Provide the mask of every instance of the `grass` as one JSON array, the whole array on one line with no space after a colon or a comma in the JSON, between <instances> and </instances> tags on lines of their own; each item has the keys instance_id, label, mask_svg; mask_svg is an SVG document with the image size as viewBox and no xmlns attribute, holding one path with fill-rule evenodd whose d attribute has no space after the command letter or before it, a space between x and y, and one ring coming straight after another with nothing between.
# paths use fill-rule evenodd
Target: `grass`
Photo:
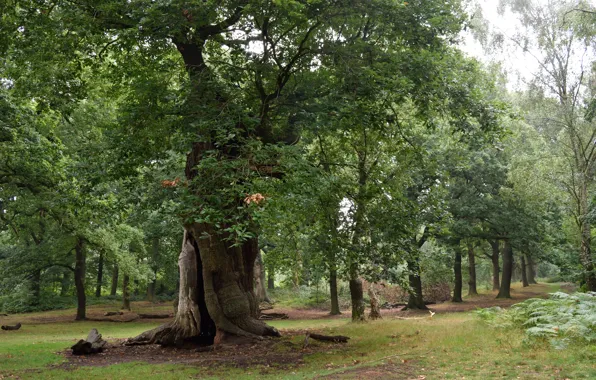
<instances>
[{"instance_id":1,"label":"grass","mask_svg":"<svg viewBox=\"0 0 596 380\"><path fill-rule=\"evenodd\" d=\"M596 346L571 347L565 350L555 350L546 342L529 346L525 344L523 331L494 329L482 322L470 312L462 313L439 313L433 318L402 320L387 318L381 321L353 324L344 319L295 320L274 321L270 323L283 331L294 329L318 329L327 334L340 334L352 337L348 345L333 345L312 341L304 352L304 362L298 365L281 367L254 366L249 368L235 368L233 361L207 367L192 365L134 363L120 364L103 367L89 367L70 369L58 367L65 359L56 352L64 350L86 334L92 327L96 327L108 339L130 337L156 325L155 323L129 323L65 322L26 324L21 330L14 332L0 332L0 378L12 376L29 379L81 379L85 378L120 379L236 378L308 379L329 376L333 378L394 378L465 379L510 378L533 379L567 379L596 378ZM303 334L288 338L297 345L287 351L302 352ZM37 317L28 315L19 317L30 319ZM551 289L561 288L554 283Z\"/></svg>"}]
</instances>

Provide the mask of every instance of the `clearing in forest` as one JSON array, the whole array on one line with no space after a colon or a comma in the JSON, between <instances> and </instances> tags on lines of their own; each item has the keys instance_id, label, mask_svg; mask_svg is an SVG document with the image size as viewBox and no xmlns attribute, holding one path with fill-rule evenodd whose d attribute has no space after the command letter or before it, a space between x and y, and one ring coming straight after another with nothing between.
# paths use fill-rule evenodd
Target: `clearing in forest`
<instances>
[{"instance_id":1,"label":"clearing in forest","mask_svg":"<svg viewBox=\"0 0 596 380\"><path fill-rule=\"evenodd\" d=\"M105 378L302 378L392 378L400 379L465 378L594 378L596 374L596 350L570 348L561 352L546 345L527 346L522 331L494 329L484 324L471 312L451 313L471 309L477 306L505 305L561 289L561 284L537 284L527 288L515 287L513 300L507 303L498 299L491 303L492 293L468 299L461 306L448 303L432 306L437 313L433 318L396 311L384 311L384 318L379 321L356 324L348 322L346 314L339 318L323 318L319 311L295 311L304 319L291 319L269 322L283 333L283 338L235 346L223 346L213 351L199 352L193 349L163 348L157 345L128 347L119 345L127 338L158 325L161 321L137 319L131 322L72 322L74 310L1 317L2 324L22 321L23 329L13 332L0 331L0 377L73 379L94 377ZM86 335L91 328L98 328L110 345L105 353L84 357L73 357L67 348ZM315 331L330 335L346 335L351 337L349 344L334 344L309 340L308 345L304 344L306 331ZM167 305L150 306L145 303L133 304L135 311L162 311ZM109 306L92 307L90 315L101 315Z\"/></svg>"}]
</instances>

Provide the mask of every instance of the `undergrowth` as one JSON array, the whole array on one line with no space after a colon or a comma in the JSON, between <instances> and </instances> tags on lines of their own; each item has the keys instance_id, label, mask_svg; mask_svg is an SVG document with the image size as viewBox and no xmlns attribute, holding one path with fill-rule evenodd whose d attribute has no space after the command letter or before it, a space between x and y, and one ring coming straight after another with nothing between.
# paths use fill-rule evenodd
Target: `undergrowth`
<instances>
[{"instance_id":1,"label":"undergrowth","mask_svg":"<svg viewBox=\"0 0 596 380\"><path fill-rule=\"evenodd\" d=\"M549 341L555 348L562 349L566 348L571 344L588 344L596 342L596 292L567 294L562 292L550 293L549 299L529 299L513 306L508 311L497 307L476 310L476 315L492 326L502 328L521 328L525 330L527 343L537 343L541 341Z\"/></svg>"}]
</instances>

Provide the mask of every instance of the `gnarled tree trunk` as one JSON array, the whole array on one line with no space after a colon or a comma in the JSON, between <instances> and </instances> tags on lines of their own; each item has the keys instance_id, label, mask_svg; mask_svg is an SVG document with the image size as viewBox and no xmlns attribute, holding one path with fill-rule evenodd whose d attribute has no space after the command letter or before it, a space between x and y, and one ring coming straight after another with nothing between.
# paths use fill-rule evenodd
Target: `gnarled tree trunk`
<instances>
[{"instance_id":1,"label":"gnarled tree trunk","mask_svg":"<svg viewBox=\"0 0 596 380\"><path fill-rule=\"evenodd\" d=\"M179 257L180 285L178 309L174 321L144 333L130 340L128 344L140 344L155 343L165 345L181 345L187 342L219 343L228 335L254 338L260 336L280 336L279 332L258 319L258 303L254 293L254 262L259 249L256 239L251 239L239 246L233 246L209 226L204 224L194 224L185 227L183 246ZM195 236L205 236L197 240Z\"/></svg>"}]
</instances>

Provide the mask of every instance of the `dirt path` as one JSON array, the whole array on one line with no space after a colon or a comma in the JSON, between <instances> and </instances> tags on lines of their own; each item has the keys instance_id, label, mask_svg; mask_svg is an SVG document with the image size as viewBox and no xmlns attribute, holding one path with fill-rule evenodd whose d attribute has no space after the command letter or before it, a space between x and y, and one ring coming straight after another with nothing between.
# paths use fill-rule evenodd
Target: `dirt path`
<instances>
[{"instance_id":1,"label":"dirt path","mask_svg":"<svg viewBox=\"0 0 596 380\"><path fill-rule=\"evenodd\" d=\"M437 313L454 312L464 312L480 308L484 308L496 306L503 307L507 307L530 298L546 298L556 285L552 284L540 283L525 288L514 285L511 290L512 299L496 299L497 291L493 291L472 297L465 297L464 302L456 303L450 301L439 304L429 305L429 309ZM351 314L350 309L342 310L342 314L338 316L330 316L328 311L315 309L275 308L275 312L286 313L291 320L306 319L327 319L350 318ZM382 309L382 315L387 316L406 316L412 314L419 314L419 311L404 311L402 307L393 309ZM571 292L575 290L573 284L561 284L561 290Z\"/></svg>"},{"instance_id":2,"label":"dirt path","mask_svg":"<svg viewBox=\"0 0 596 380\"><path fill-rule=\"evenodd\" d=\"M462 303L447 302L428 306L431 310L438 313L451 312L463 312L481 308L497 306L506 307L530 298L545 298L558 285L542 283L523 288L515 284L511 291L512 299L495 299L497 292L492 292L473 297L465 297ZM172 319L136 319L136 313L162 314L172 312L172 308L170 303L153 304L148 302L133 302L133 312L126 312L123 316L104 317L105 311L115 311L117 307L110 305L97 305L88 307L88 317L94 319L103 319L116 322L155 323L163 323ZM70 309L28 314L12 315L5 317L0 317L0 324L14 324L18 322L31 324L62 323L74 322L75 309ZM327 310L315 309L300 309L280 307L275 307L274 312L287 314L290 320L306 320L351 318L351 310L342 310L342 314L337 316L331 316ZM383 309L381 313L385 316L405 316L420 313L404 311L400 308L388 310ZM574 290L573 285L569 284L560 284L561 290L570 292Z\"/></svg>"}]
</instances>

